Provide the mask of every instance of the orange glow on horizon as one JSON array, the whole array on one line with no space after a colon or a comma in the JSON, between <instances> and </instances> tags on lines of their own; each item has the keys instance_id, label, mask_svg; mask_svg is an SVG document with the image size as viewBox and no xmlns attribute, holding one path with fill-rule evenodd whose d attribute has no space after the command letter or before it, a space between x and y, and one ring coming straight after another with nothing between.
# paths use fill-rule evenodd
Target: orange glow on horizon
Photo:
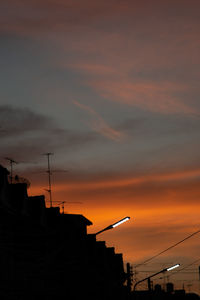
<instances>
[{"instance_id":1,"label":"orange glow on horizon","mask_svg":"<svg viewBox=\"0 0 200 300\"><path fill-rule=\"evenodd\" d=\"M54 191L59 191L66 190L64 191L81 189L84 190L86 189L91 190L100 188L104 188L121 187L131 185L138 185L147 182L157 181L158 182L162 182L174 180L181 180L188 179L194 177L200 176L200 169L195 169L193 170L188 170L180 172L167 173L163 174L156 174L146 175L135 177L127 177L119 179L108 179L104 181L105 180L97 180L86 182L76 182L57 183L54 187ZM35 188L37 191L40 187L42 189L44 188L39 186L33 187L31 185L31 192L35 193L34 192Z\"/></svg>"},{"instance_id":2,"label":"orange glow on horizon","mask_svg":"<svg viewBox=\"0 0 200 300\"><path fill-rule=\"evenodd\" d=\"M196 222L199 218L200 205L197 200L193 202L186 200L188 195L189 199L198 198L198 184L193 186L186 194L184 188L177 190L176 184L172 192L167 192L162 195L158 194L155 200L155 195L148 193L147 195L143 194L143 185L148 182L152 184L153 182L170 184L176 182L190 182L200 176L200 170L196 169L180 172L174 172L162 174L153 174L144 176L132 177L133 176L118 179L108 178L108 180L90 180L83 182L77 181L66 182L68 183L59 182L52 186L54 201L66 201L65 208L65 213L74 213L82 214L94 224L88 227L88 233L94 233L117 221L127 214L131 217L130 221L117 228L98 236L98 240L106 240L107 246L114 246L117 252L123 253L124 260L133 263L140 262L160 251L195 231L200 227ZM139 198L133 200L132 195L127 194L125 199L120 187L126 189L133 184L133 189L139 186L140 190ZM194 256L197 255L195 238L184 245L182 254L187 256L187 251L194 245L192 252ZM109 194L98 195L101 189L105 191L112 189L117 191L119 198L116 205L115 195ZM40 194L43 189L42 185L31 186L29 193L34 194ZM79 205L67 204L67 200L72 201L83 201L83 205ZM166 255L178 255L180 247L170 253ZM46 199L48 207L48 193ZM92 197L89 193L93 190ZM151 248L148 247L151 243Z\"/></svg>"}]
</instances>

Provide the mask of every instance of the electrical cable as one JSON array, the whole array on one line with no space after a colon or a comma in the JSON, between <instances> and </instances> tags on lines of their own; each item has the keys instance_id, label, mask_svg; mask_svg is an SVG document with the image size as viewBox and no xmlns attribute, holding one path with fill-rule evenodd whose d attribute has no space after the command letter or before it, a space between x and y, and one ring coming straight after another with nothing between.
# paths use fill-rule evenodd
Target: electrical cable
<instances>
[{"instance_id":1,"label":"electrical cable","mask_svg":"<svg viewBox=\"0 0 200 300\"><path fill-rule=\"evenodd\" d=\"M135 266L133 267L140 267L140 266L148 263L155 258L168 251L187 240L197 234L200 233L200 230L197 231L191 234L185 238L169 247L166 249L162 251L150 258L139 264L138 264Z\"/></svg>"}]
</instances>

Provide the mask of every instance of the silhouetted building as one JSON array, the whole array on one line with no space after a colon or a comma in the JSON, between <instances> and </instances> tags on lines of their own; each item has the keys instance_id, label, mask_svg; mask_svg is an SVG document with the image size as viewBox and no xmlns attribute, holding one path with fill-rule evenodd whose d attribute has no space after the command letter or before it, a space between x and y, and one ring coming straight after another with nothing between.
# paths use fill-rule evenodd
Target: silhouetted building
<instances>
[{"instance_id":1,"label":"silhouetted building","mask_svg":"<svg viewBox=\"0 0 200 300\"><path fill-rule=\"evenodd\" d=\"M78 214L61 214L59 207L53 207L47 208L45 205L45 199L43 195L31 197L27 195L27 185L26 181L20 182L19 178L15 178L10 185L8 181L8 176L9 172L0 165L0 262L1 266L0 279L0 298L11 300L24 299L34 300L39 297L50 300L57 299L83 299L104 300L109 299L124 300L126 296L126 290L124 284L127 278L126 274L124 271L122 254L115 253L115 249L106 246L105 242L96 241L95 235L87 235L87 227L93 223L83 216Z\"/></svg>"},{"instance_id":2,"label":"silhouetted building","mask_svg":"<svg viewBox=\"0 0 200 300\"><path fill-rule=\"evenodd\" d=\"M167 293L171 293L170 294L174 292L174 287L173 283L168 282L166 285L166 289Z\"/></svg>"},{"instance_id":3,"label":"silhouetted building","mask_svg":"<svg viewBox=\"0 0 200 300\"><path fill-rule=\"evenodd\" d=\"M147 290L144 291L140 290L132 292L130 299L135 300L187 300L200 300L200 298L197 294L193 293L186 293L184 289L178 290L174 289L174 287L173 283L167 283L166 286L166 291L162 289L161 285L160 284L156 284L154 288L151 291Z\"/></svg>"}]
</instances>

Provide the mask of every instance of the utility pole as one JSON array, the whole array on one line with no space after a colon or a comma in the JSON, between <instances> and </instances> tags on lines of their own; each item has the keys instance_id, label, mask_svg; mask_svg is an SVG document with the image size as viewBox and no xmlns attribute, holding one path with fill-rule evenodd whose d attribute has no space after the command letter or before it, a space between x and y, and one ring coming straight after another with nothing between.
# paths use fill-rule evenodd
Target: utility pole
<instances>
[{"instance_id":1,"label":"utility pole","mask_svg":"<svg viewBox=\"0 0 200 300\"><path fill-rule=\"evenodd\" d=\"M12 185L13 171L13 164L17 164L17 162L11 158L6 157L4 158L10 162L10 179Z\"/></svg>"},{"instance_id":2,"label":"utility pole","mask_svg":"<svg viewBox=\"0 0 200 300\"><path fill-rule=\"evenodd\" d=\"M52 195L51 180L51 176L52 172L51 174L50 163L50 155L52 155L54 154L49 152L47 153L43 154L47 156L48 170L47 168L48 178L49 187L47 191L49 192L50 207L52 207Z\"/></svg>"},{"instance_id":3,"label":"utility pole","mask_svg":"<svg viewBox=\"0 0 200 300\"><path fill-rule=\"evenodd\" d=\"M133 279L133 273L132 268L130 264L131 263L127 263L126 267L127 265L127 284L128 292L130 293L131 291Z\"/></svg>"},{"instance_id":4,"label":"utility pole","mask_svg":"<svg viewBox=\"0 0 200 300\"><path fill-rule=\"evenodd\" d=\"M199 273L199 284L200 282L200 266L198 267ZM199 291L200 289L200 284L199 286Z\"/></svg>"}]
</instances>

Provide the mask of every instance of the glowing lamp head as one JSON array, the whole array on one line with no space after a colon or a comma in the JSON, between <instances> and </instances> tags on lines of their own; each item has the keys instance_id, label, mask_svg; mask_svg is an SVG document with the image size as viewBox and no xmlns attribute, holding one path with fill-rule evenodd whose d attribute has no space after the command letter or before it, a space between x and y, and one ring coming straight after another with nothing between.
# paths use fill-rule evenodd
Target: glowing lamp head
<instances>
[{"instance_id":1,"label":"glowing lamp head","mask_svg":"<svg viewBox=\"0 0 200 300\"><path fill-rule=\"evenodd\" d=\"M130 218L131 217L126 217L117 222L112 225L112 228L114 228L129 220Z\"/></svg>"},{"instance_id":2,"label":"glowing lamp head","mask_svg":"<svg viewBox=\"0 0 200 300\"><path fill-rule=\"evenodd\" d=\"M167 271L170 271L180 266L180 264L177 264L171 267L167 268Z\"/></svg>"}]
</instances>

